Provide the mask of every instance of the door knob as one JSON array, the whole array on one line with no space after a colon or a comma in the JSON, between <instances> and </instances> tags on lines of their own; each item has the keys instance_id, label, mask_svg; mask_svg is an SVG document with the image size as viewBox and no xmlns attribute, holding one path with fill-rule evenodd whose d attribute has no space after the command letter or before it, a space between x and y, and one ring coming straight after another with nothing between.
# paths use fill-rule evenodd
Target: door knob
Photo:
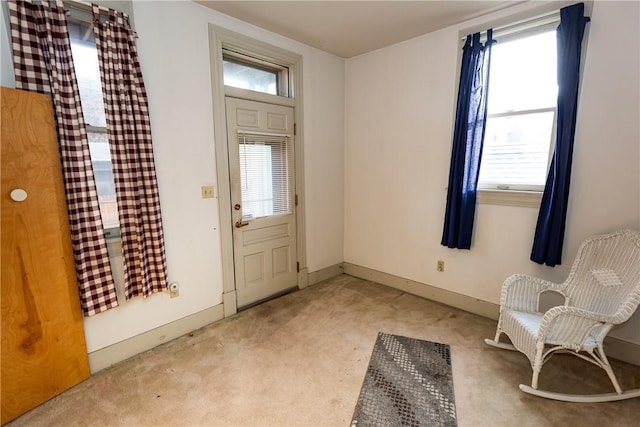
<instances>
[{"instance_id":1,"label":"door knob","mask_svg":"<svg viewBox=\"0 0 640 427\"><path fill-rule=\"evenodd\" d=\"M18 202L22 202L27 199L27 193L24 189L18 188L11 190L10 195L10 197L13 201Z\"/></svg>"},{"instance_id":2,"label":"door knob","mask_svg":"<svg viewBox=\"0 0 640 427\"><path fill-rule=\"evenodd\" d=\"M250 224L248 221L240 221L240 220L235 222L235 226L236 228L240 228L246 226Z\"/></svg>"}]
</instances>

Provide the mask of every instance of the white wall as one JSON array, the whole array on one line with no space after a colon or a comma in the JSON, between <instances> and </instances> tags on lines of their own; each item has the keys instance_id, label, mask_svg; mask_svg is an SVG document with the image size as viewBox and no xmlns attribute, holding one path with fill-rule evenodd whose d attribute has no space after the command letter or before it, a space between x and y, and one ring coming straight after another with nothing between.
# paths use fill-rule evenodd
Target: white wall
<instances>
[{"instance_id":1,"label":"white wall","mask_svg":"<svg viewBox=\"0 0 640 427\"><path fill-rule=\"evenodd\" d=\"M597 232L626 227L640 230L640 161L640 44L640 2L595 2L589 37L583 84L579 126L576 132L576 141L584 141L583 145L577 145L574 154L574 193L568 232L572 235L584 235L592 228ZM640 344L640 312L636 312L630 322L614 331L611 335Z\"/></svg>"},{"instance_id":2,"label":"white wall","mask_svg":"<svg viewBox=\"0 0 640 427\"><path fill-rule=\"evenodd\" d=\"M198 6L189 3L167 2L134 2L135 23L138 34L138 50L150 105L150 116L165 235L168 274L170 281L178 281L181 285L179 297L171 300L167 294L155 294L147 298L136 298L128 302L119 297L120 307L84 320L89 353L102 348L221 303L222 284L218 216L216 199L201 199L200 186L216 184L207 27L206 17ZM119 271L120 258L111 264Z\"/></svg>"},{"instance_id":3,"label":"white wall","mask_svg":"<svg viewBox=\"0 0 640 427\"><path fill-rule=\"evenodd\" d=\"M305 121L305 176L307 236L307 265L310 273L343 262L344 172L344 85L345 79L344 60L340 59L340 66L336 58L312 48L310 55L304 58L305 68L303 79L305 83L304 96L306 100L313 99L314 103L305 103L304 109ZM307 74L308 67L314 67L313 75ZM326 106L333 106L332 110Z\"/></svg>"},{"instance_id":4,"label":"white wall","mask_svg":"<svg viewBox=\"0 0 640 427\"><path fill-rule=\"evenodd\" d=\"M346 87L345 188L345 261L498 304L501 283L509 275L520 271L560 282L565 278L580 243L588 236L627 227L640 229L640 138L638 120L640 116L639 95L639 4L635 2L595 2L589 31L577 125L573 173L563 265L555 268L540 266L529 260L538 209L487 205L478 205L473 245L470 251L449 249L440 245L445 207L456 93L460 31L477 27L508 15L541 6L539 1L447 28L388 48L347 60ZM640 317L638 313L631 322L613 333L616 337L640 343ZM436 260L445 260L445 273L436 272Z\"/></svg>"},{"instance_id":5,"label":"white wall","mask_svg":"<svg viewBox=\"0 0 640 427\"><path fill-rule=\"evenodd\" d=\"M149 99L154 148L164 226L169 279L180 283L180 296L171 300L167 294L155 294L147 298L136 298L128 302L121 298L121 306L84 320L88 351L92 352L219 304L222 293L220 228L217 199L201 199L200 190L201 185L214 185L218 197L209 58L208 24L212 23L302 55L303 65L305 173L307 245L307 263L310 272L342 262L343 190L343 154L344 60L334 56L230 18L192 2L172 1L134 1L134 16L141 64ZM9 49L5 49L5 23L2 19L2 85L14 86ZM116 276L121 276L121 261L116 257L112 262Z\"/></svg>"}]
</instances>

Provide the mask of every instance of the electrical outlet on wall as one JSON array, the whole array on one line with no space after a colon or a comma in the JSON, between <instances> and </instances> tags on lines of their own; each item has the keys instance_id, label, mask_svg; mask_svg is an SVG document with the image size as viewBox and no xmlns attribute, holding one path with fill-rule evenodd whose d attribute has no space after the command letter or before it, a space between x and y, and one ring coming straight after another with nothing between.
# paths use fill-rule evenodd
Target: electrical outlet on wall
<instances>
[{"instance_id":1,"label":"electrical outlet on wall","mask_svg":"<svg viewBox=\"0 0 640 427\"><path fill-rule=\"evenodd\" d=\"M440 272L444 272L444 269L445 265L444 261L440 260L438 260L437 263L437 271Z\"/></svg>"},{"instance_id":2,"label":"electrical outlet on wall","mask_svg":"<svg viewBox=\"0 0 640 427\"><path fill-rule=\"evenodd\" d=\"M168 289L171 299L179 296L179 283L177 282L173 282L169 284Z\"/></svg>"}]
</instances>

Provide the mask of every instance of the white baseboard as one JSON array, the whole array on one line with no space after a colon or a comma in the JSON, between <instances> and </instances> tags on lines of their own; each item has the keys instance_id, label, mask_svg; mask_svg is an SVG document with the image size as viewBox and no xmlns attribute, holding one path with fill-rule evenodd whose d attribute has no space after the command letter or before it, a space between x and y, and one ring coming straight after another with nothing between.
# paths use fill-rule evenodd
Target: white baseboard
<instances>
[{"instance_id":1,"label":"white baseboard","mask_svg":"<svg viewBox=\"0 0 640 427\"><path fill-rule=\"evenodd\" d=\"M625 341L615 337L609 336L605 338L604 345L606 356L616 359L638 366L640 366L640 345L631 342Z\"/></svg>"},{"instance_id":2,"label":"white baseboard","mask_svg":"<svg viewBox=\"0 0 640 427\"><path fill-rule=\"evenodd\" d=\"M89 360L90 370L92 374L164 343L205 326L216 321L223 319L224 315L223 309L223 305L220 304L215 306L182 318L170 323L93 352L88 354Z\"/></svg>"},{"instance_id":3,"label":"white baseboard","mask_svg":"<svg viewBox=\"0 0 640 427\"><path fill-rule=\"evenodd\" d=\"M309 276L307 268L302 268L298 273L297 280L298 278L298 287L299 289L303 289L309 286L309 281L308 276Z\"/></svg>"},{"instance_id":4,"label":"white baseboard","mask_svg":"<svg viewBox=\"0 0 640 427\"><path fill-rule=\"evenodd\" d=\"M313 285L330 278L343 274L343 267L342 262L313 272L308 274L308 284Z\"/></svg>"},{"instance_id":5,"label":"white baseboard","mask_svg":"<svg viewBox=\"0 0 640 427\"><path fill-rule=\"evenodd\" d=\"M497 320L499 315L499 305L495 304L426 284L392 275L353 264L348 263L344 263L344 273L350 275L372 281L407 292L408 293L441 303L492 319Z\"/></svg>"},{"instance_id":6,"label":"white baseboard","mask_svg":"<svg viewBox=\"0 0 640 427\"><path fill-rule=\"evenodd\" d=\"M372 281L415 295L472 313L497 321L499 314L499 305L460 294L419 282L349 263L343 263L344 273L353 276ZM640 345L609 336L604 341L607 356L632 364L640 366Z\"/></svg>"},{"instance_id":7,"label":"white baseboard","mask_svg":"<svg viewBox=\"0 0 640 427\"><path fill-rule=\"evenodd\" d=\"M236 291L235 290L227 292L224 292L222 296L223 297L224 315L225 318L233 315L237 313L237 304Z\"/></svg>"}]
</instances>

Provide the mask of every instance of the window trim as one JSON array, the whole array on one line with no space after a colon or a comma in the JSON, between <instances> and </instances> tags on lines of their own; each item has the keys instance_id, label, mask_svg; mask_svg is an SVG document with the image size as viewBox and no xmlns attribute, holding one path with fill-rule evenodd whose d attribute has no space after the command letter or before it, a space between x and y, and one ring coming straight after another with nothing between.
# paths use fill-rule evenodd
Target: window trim
<instances>
[{"instance_id":1,"label":"window trim","mask_svg":"<svg viewBox=\"0 0 640 427\"><path fill-rule=\"evenodd\" d=\"M73 18L87 22L93 22L93 15L92 4L97 4L100 8L101 13L111 9L125 13L129 18L129 22L131 29L135 30L133 7L133 0L93 0L90 2L86 2L78 0L64 0L63 3L68 15L73 17Z\"/></svg>"}]
</instances>

